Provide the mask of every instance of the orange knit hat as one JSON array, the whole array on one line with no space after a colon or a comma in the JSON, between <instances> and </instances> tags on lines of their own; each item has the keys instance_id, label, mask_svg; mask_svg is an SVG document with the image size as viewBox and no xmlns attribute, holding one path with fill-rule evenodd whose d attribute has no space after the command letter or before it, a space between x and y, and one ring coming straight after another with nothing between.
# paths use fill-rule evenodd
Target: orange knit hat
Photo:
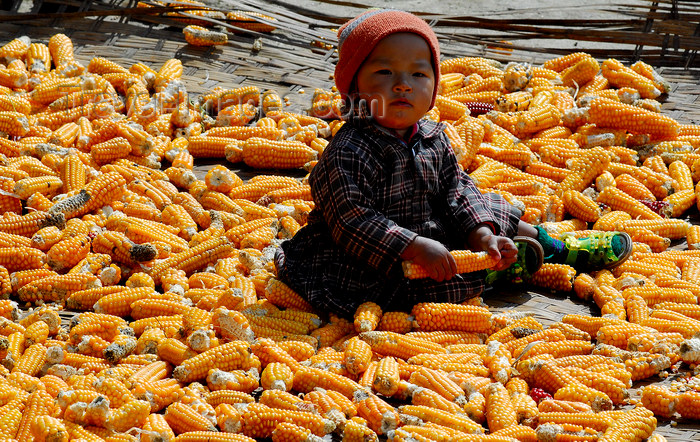
<instances>
[{"instance_id":1,"label":"orange knit hat","mask_svg":"<svg viewBox=\"0 0 700 442\"><path fill-rule=\"evenodd\" d=\"M392 34L405 32L417 34L425 39L432 53L432 62L435 73L435 85L431 104L431 108L434 103L439 80L439 62L440 58L439 45L436 35L425 21L414 15L404 11L385 9L372 9L361 14L344 24L338 31L338 48L339 56L335 71L335 83L340 93L344 95L349 94L351 84L359 68L378 43L384 38Z\"/></svg>"}]
</instances>

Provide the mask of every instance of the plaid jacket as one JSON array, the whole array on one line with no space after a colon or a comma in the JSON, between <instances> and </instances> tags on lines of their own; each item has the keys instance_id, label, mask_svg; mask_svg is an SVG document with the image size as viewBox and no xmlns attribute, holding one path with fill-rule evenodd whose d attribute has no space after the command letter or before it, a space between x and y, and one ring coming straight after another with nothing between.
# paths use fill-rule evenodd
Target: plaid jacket
<instances>
[{"instance_id":1,"label":"plaid jacket","mask_svg":"<svg viewBox=\"0 0 700 442\"><path fill-rule=\"evenodd\" d=\"M419 301L456 302L478 295L483 289L483 272L459 275L451 280L438 283L432 280L408 280L402 275L400 255L417 234L440 241L450 249L466 247L467 233L479 223L490 223L500 235L515 236L520 213L498 195L482 195L465 172L461 171L442 125L422 119L408 143L369 122L354 122L345 124L334 137L310 175L309 181L316 206L310 215L308 223L293 238L282 245L283 264L279 267L279 277L322 311L331 311L344 316L352 316L357 305L370 299L385 308L408 310Z\"/></svg>"}]
</instances>

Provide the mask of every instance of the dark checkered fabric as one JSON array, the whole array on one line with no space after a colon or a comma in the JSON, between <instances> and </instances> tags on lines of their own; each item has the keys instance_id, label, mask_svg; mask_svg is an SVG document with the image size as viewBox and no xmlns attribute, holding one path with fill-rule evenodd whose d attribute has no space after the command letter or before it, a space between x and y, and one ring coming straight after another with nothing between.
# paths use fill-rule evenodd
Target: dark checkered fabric
<instances>
[{"instance_id":1,"label":"dark checkered fabric","mask_svg":"<svg viewBox=\"0 0 700 442\"><path fill-rule=\"evenodd\" d=\"M320 312L331 312L351 318L358 304L372 300L387 310L409 310L416 302L459 302L478 295L483 291L484 272L457 275L449 281L437 282L431 279L409 280L403 277L400 255L417 234L440 241L450 249L465 249L468 232L480 223L490 223L498 234L511 237L516 234L520 211L495 194L481 194L467 174L461 170L441 124L421 119L408 143L368 122L350 121L338 131L308 178L316 206L310 215L308 224L278 250L278 277L304 297Z\"/></svg>"}]
</instances>

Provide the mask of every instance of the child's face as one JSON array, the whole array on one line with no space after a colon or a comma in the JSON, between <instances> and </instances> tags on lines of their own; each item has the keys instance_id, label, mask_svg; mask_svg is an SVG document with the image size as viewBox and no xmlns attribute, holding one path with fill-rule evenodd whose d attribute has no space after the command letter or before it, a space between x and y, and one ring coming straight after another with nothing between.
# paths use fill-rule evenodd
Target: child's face
<instances>
[{"instance_id":1,"label":"child's face","mask_svg":"<svg viewBox=\"0 0 700 442\"><path fill-rule=\"evenodd\" d=\"M402 137L429 110L434 90L435 76L431 61L432 57L428 44L421 36L410 33L397 33L389 36L380 41L364 62L358 71L356 79L357 90L359 97L367 102L372 116L379 125L396 130Z\"/></svg>"}]
</instances>

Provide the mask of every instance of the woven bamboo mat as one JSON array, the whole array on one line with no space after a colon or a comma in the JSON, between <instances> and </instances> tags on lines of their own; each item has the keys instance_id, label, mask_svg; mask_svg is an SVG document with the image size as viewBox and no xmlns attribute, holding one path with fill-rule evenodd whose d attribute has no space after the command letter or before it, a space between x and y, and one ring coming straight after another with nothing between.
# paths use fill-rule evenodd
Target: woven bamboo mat
<instances>
[{"instance_id":1,"label":"woven bamboo mat","mask_svg":"<svg viewBox=\"0 0 700 442\"><path fill-rule=\"evenodd\" d=\"M253 33L241 34L232 34L227 45L207 48L195 47L187 44L181 32L182 25L172 21L164 20L179 27L112 16L83 18L70 15L66 18L56 18L48 17L27 21L9 21L0 26L0 41L8 41L17 36L26 34L36 41L47 42L51 35L61 32L69 36L75 44L75 58L86 64L95 56L105 57L126 67L138 62L143 62L156 70L170 58L179 58L184 65L183 80L189 93L195 97L216 87L232 88L244 85L257 86L263 90L272 89L289 99L290 110L301 111L310 104L313 89L317 87L329 88L332 84L329 74L333 70L332 58L333 50L317 48L311 45L312 41L332 35L330 31L302 33L308 25L293 23L297 35L288 32L257 36ZM262 44L258 51L254 47L259 37ZM157 22L158 17L146 17Z\"/></svg>"},{"instance_id":2,"label":"woven bamboo mat","mask_svg":"<svg viewBox=\"0 0 700 442\"><path fill-rule=\"evenodd\" d=\"M47 15L35 11L8 19L5 11L0 11L0 45L20 35L27 35L36 41L47 42L50 36L61 31L73 39L77 60L87 64L92 57L101 56L128 67L139 61L157 69L170 58L180 58L184 67L183 81L189 93L196 96L217 87L228 88L251 85L274 90L289 100L290 110L302 111L309 105L314 87L331 87L335 55L334 50L311 45L315 40L335 44L333 28L349 17L332 17L315 14L302 15L291 8L286 9L275 2L259 3L253 0L244 0L236 4L238 8L263 12L277 19L278 31L268 34L231 34L229 43L223 47L199 48L187 45L181 33L182 24L157 15L144 15L129 12L135 1L108 0L97 2L80 2L64 0L53 0L59 14ZM677 62L675 66L660 67L660 72L673 84L671 92L663 104L664 112L682 123L700 124L700 68L684 69L685 64L695 63L694 53L700 45L688 37L674 47L672 37L668 46L645 49L641 43L637 53L654 57L665 51ZM483 298L493 311L517 310L530 312L545 325L558 321L566 314L600 315L595 305L565 294L530 290L487 290ZM455 17L440 16L433 20L448 57L470 55L491 56L502 61L522 61L540 63L559 54L554 50L548 53L514 44L505 52L490 47L488 41L471 38L469 34L449 31L458 21ZM668 421L660 420L659 432L671 441L700 440L700 425L690 422L681 422L675 427ZM651 18L644 16L645 24L650 20L649 29L653 29L673 5L687 7L688 2L669 1L652 2L658 7ZM198 161L194 170L200 179L217 161ZM632 57L632 52L603 53L590 52L600 58L615 56ZM508 32L516 32L501 22L494 27L501 39ZM256 172L242 167L234 170L245 179ZM685 23L700 23L700 13L692 16ZM76 313L62 312L66 324ZM540 37L546 38L547 28L541 28ZM562 23L550 23L552 32ZM518 26L541 26L536 24L522 23ZM257 39L262 44L259 50L255 49ZM516 31L524 34L529 27ZM685 8L679 14L690 14Z\"/></svg>"}]
</instances>

